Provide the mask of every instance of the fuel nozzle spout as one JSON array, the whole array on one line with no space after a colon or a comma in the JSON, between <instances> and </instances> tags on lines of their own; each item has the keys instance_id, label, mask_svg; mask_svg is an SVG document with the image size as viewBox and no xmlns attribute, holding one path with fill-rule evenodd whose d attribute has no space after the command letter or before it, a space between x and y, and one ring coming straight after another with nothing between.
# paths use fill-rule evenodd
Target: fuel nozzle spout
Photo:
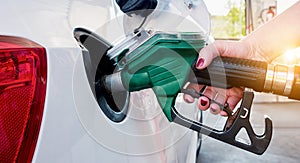
<instances>
[{"instance_id":1,"label":"fuel nozzle spout","mask_svg":"<svg viewBox=\"0 0 300 163\"><path fill-rule=\"evenodd\" d=\"M148 72L137 72L132 74L127 71L119 71L121 72L117 72L110 75L105 76L104 80L105 88L108 90L106 91L114 92L118 92L127 91L131 92L138 91L149 88L152 88L154 84L152 79ZM168 78L168 76L165 77Z\"/></svg>"},{"instance_id":2,"label":"fuel nozzle spout","mask_svg":"<svg viewBox=\"0 0 300 163\"><path fill-rule=\"evenodd\" d=\"M109 92L117 92L126 91L128 90L124 87L121 76L121 72L115 72L117 73L112 73L114 74L104 76L103 80L104 86L108 93Z\"/></svg>"}]
</instances>

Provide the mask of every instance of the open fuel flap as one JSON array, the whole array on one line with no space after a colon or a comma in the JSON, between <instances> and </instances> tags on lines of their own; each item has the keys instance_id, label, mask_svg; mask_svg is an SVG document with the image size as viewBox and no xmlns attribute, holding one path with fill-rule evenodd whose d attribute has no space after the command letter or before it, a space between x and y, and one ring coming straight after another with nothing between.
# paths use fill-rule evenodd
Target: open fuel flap
<instances>
[{"instance_id":1,"label":"open fuel flap","mask_svg":"<svg viewBox=\"0 0 300 163\"><path fill-rule=\"evenodd\" d=\"M83 50L83 56L85 68L90 87L100 107L105 115L111 120L115 122L121 122L126 117L127 109L128 111L129 95L130 95L128 91L118 91L117 93L112 91L108 91L103 84L103 80L104 76L113 74L116 68L116 64L117 60L108 56L108 52L113 46L102 38L96 34L86 29L82 28L74 28L74 36L77 41Z\"/></svg>"}]
</instances>

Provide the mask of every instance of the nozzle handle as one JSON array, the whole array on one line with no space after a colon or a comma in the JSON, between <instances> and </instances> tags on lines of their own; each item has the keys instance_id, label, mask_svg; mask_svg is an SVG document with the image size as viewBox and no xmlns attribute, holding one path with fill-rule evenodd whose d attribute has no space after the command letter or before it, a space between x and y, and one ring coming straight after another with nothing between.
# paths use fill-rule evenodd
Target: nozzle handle
<instances>
[{"instance_id":1,"label":"nozzle handle","mask_svg":"<svg viewBox=\"0 0 300 163\"><path fill-rule=\"evenodd\" d=\"M193 73L190 74L190 80L192 83L196 83L211 86L223 88L238 87L246 87L251 88L257 91L264 91L265 80L267 71L268 64L267 62L244 59L225 57L216 57L208 67L202 70L196 69L196 67L192 66Z\"/></svg>"},{"instance_id":2,"label":"nozzle handle","mask_svg":"<svg viewBox=\"0 0 300 163\"><path fill-rule=\"evenodd\" d=\"M222 88L239 87L245 87L250 88L256 91L261 92L271 93L288 97L288 98L293 99L300 100L300 93L299 95L300 87L300 66L294 65L273 64L269 64L263 61L257 61L248 59L244 59L225 57L216 57L208 67L202 70L196 69L195 64L192 67L192 72L189 77L190 82L195 83L211 86Z\"/></svg>"}]
</instances>

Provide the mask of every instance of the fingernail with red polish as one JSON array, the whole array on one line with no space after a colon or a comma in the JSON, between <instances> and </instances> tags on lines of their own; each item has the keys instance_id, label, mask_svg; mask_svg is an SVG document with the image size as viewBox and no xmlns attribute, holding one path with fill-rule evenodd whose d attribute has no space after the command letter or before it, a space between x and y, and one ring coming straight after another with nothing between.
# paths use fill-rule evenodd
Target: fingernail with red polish
<instances>
[{"instance_id":1,"label":"fingernail with red polish","mask_svg":"<svg viewBox=\"0 0 300 163\"><path fill-rule=\"evenodd\" d=\"M208 101L201 99L200 102L202 106L206 106L208 102Z\"/></svg>"},{"instance_id":2,"label":"fingernail with red polish","mask_svg":"<svg viewBox=\"0 0 300 163\"><path fill-rule=\"evenodd\" d=\"M199 58L196 64L196 67L199 68L203 66L204 64L204 58L200 57L202 58Z\"/></svg>"},{"instance_id":3,"label":"fingernail with red polish","mask_svg":"<svg viewBox=\"0 0 300 163\"><path fill-rule=\"evenodd\" d=\"M184 97L186 101L190 103L194 102L194 101L193 97L189 96L190 95L185 95Z\"/></svg>"}]
</instances>

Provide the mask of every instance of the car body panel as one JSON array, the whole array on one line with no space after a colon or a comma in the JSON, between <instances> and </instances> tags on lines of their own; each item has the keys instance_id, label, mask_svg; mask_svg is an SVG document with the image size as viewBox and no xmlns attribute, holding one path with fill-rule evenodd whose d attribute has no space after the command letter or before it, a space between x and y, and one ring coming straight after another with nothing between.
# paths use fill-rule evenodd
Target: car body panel
<instances>
[{"instance_id":1,"label":"car body panel","mask_svg":"<svg viewBox=\"0 0 300 163\"><path fill-rule=\"evenodd\" d=\"M117 28L118 31L109 31L109 27L118 25L118 21L114 22L109 22L112 18L115 9L111 1L75 0L30 0L26 1L16 0L7 1L0 6L0 18L2 22L0 28L0 35L20 36L36 42L46 48L47 53L48 75L46 99L42 123L33 162L124 162L195 162L196 157L197 137L196 133L173 123L168 122L161 110L152 91L147 90L131 94L129 113L126 119L120 123L112 122L103 114L96 101L89 86L85 72L81 48L73 37L73 29L78 26L90 29L112 41L119 37L118 32L123 32L121 28ZM195 118L195 106L179 101L180 108L189 107L194 109L180 109L186 114Z\"/></svg>"}]
</instances>

